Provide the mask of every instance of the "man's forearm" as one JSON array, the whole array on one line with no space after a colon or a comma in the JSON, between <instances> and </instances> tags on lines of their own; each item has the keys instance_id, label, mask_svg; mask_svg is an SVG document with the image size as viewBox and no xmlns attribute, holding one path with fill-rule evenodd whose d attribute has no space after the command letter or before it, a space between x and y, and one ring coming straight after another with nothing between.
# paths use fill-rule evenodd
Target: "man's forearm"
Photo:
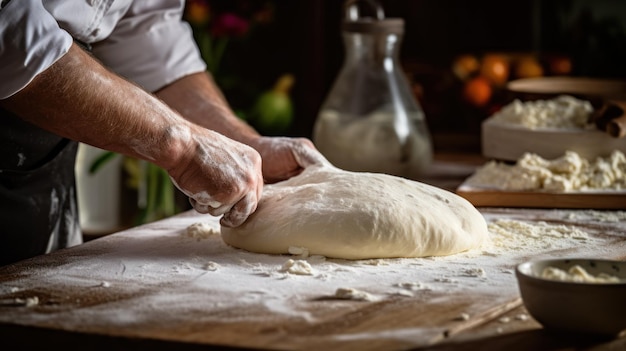
<instances>
[{"instance_id":1,"label":"man's forearm","mask_svg":"<svg viewBox=\"0 0 626 351\"><path fill-rule=\"evenodd\" d=\"M215 131L235 140L248 144L253 144L260 135L252 128L233 113L221 92L216 86L207 72L201 72L184 77L156 92L157 96L187 119L201 126Z\"/></svg>"},{"instance_id":2,"label":"man's forearm","mask_svg":"<svg viewBox=\"0 0 626 351\"><path fill-rule=\"evenodd\" d=\"M193 126L175 113L159 100L138 87L108 71L89 55L73 44L70 51L45 71L38 75L28 86L9 98L0 101L1 105L33 124L62 136L101 148L152 161L167 169L171 167L171 161L178 159L178 155L184 152L181 136L188 134Z\"/></svg>"}]
</instances>

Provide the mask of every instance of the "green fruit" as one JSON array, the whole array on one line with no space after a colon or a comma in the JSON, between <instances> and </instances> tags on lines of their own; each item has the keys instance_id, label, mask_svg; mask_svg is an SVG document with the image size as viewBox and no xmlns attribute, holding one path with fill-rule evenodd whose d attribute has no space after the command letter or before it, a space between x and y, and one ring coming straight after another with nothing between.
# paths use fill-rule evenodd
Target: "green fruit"
<instances>
[{"instance_id":1,"label":"green fruit","mask_svg":"<svg viewBox=\"0 0 626 351\"><path fill-rule=\"evenodd\" d=\"M293 108L291 99L288 92L291 88L294 80L292 75L283 75L277 81L275 85L272 89L260 95L255 104L253 111L253 121L258 128L266 132L281 132L285 130L290 126L293 119Z\"/></svg>"}]
</instances>

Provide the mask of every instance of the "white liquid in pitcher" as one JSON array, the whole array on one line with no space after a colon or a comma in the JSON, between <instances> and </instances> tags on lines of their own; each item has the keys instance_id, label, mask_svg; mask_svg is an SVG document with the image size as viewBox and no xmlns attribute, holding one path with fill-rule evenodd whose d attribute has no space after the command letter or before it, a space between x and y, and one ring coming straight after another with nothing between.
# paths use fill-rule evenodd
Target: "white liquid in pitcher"
<instances>
[{"instance_id":1,"label":"white liquid in pitcher","mask_svg":"<svg viewBox=\"0 0 626 351\"><path fill-rule=\"evenodd\" d=\"M351 171L361 171L391 174L415 180L430 165L432 158L432 148L429 135L418 132L418 126L421 121L418 116L409 116L410 130L402 137L394 123L394 116L388 113L376 113L344 123L339 114L335 111L327 110L320 113L316 122L314 134L314 142L319 150L336 167Z\"/></svg>"}]
</instances>

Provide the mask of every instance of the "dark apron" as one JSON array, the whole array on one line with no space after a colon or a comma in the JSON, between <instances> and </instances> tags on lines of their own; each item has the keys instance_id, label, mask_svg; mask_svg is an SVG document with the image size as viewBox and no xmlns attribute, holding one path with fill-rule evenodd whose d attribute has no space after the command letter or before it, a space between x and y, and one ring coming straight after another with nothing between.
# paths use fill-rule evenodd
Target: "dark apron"
<instances>
[{"instance_id":1,"label":"dark apron","mask_svg":"<svg viewBox=\"0 0 626 351\"><path fill-rule=\"evenodd\" d=\"M0 207L0 266L76 244L82 241L80 230L77 206L74 167L78 144L29 124L6 110L0 109Z\"/></svg>"}]
</instances>

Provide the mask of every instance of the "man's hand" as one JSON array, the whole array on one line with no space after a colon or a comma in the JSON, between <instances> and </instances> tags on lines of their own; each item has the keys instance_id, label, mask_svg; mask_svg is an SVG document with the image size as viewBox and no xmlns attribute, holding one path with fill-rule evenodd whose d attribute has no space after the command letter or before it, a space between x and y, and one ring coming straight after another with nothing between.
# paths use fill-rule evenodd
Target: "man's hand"
<instances>
[{"instance_id":1,"label":"man's hand","mask_svg":"<svg viewBox=\"0 0 626 351\"><path fill-rule=\"evenodd\" d=\"M263 165L262 169L265 182L272 183L288 179L301 173L306 167L317 164L329 164L309 139L303 138L271 137L261 137L250 144L260 153L263 161Z\"/></svg>"},{"instance_id":2,"label":"man's hand","mask_svg":"<svg viewBox=\"0 0 626 351\"><path fill-rule=\"evenodd\" d=\"M187 76L159 90L156 95L187 119L210 130L216 131L230 138L251 146L259 152L263 160L263 176L266 182L271 183L287 179L298 174L309 165L328 162L316 149L310 140L303 138L269 137L263 137L249 125L237 117L232 111L220 91L206 71Z\"/></svg>"},{"instance_id":3,"label":"man's hand","mask_svg":"<svg viewBox=\"0 0 626 351\"><path fill-rule=\"evenodd\" d=\"M257 204L262 194L263 180L261 174L261 157L254 149L225 137L217 133L198 127L189 138L189 146L182 156L181 161L169 170L171 177L178 188L189 197L192 205L196 211L217 216L224 215L220 222L223 226L232 227L240 225L256 210Z\"/></svg>"}]
</instances>

